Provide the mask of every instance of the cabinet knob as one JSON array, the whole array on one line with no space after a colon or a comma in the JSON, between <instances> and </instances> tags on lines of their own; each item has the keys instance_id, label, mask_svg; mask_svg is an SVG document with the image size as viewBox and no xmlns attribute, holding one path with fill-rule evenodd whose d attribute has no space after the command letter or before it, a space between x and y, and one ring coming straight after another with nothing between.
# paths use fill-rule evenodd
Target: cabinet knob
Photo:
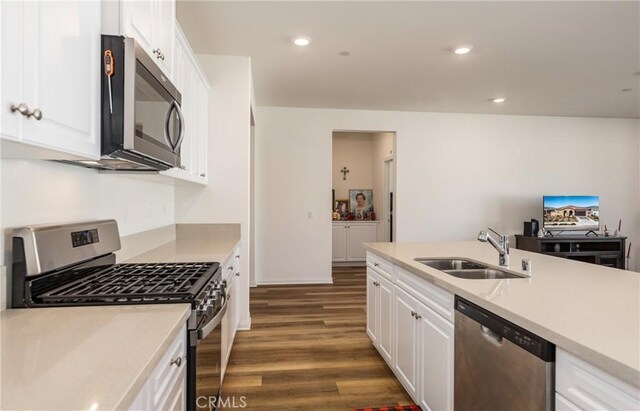
<instances>
[{"instance_id":1,"label":"cabinet knob","mask_svg":"<svg viewBox=\"0 0 640 411\"><path fill-rule=\"evenodd\" d=\"M379 263L374 263L374 267L378 267L379 265Z\"/></svg>"},{"instance_id":2,"label":"cabinet knob","mask_svg":"<svg viewBox=\"0 0 640 411\"><path fill-rule=\"evenodd\" d=\"M178 367L180 367L182 363L182 357L180 356L172 360L170 364L173 365L175 364Z\"/></svg>"},{"instance_id":3,"label":"cabinet knob","mask_svg":"<svg viewBox=\"0 0 640 411\"><path fill-rule=\"evenodd\" d=\"M240 257L239 253L238 255L235 256L237 260L238 259L240 258Z\"/></svg>"},{"instance_id":4,"label":"cabinet knob","mask_svg":"<svg viewBox=\"0 0 640 411\"><path fill-rule=\"evenodd\" d=\"M17 105L12 104L10 108L12 113L17 111L18 112L22 115L27 117L28 118L32 116L37 120L41 120L42 118L42 112L41 110L37 108L32 111L30 111L29 106L24 103L20 103L20 104L16 106Z\"/></svg>"},{"instance_id":5,"label":"cabinet knob","mask_svg":"<svg viewBox=\"0 0 640 411\"><path fill-rule=\"evenodd\" d=\"M202 173L201 172L200 177L206 177L206 173Z\"/></svg>"},{"instance_id":6,"label":"cabinet knob","mask_svg":"<svg viewBox=\"0 0 640 411\"><path fill-rule=\"evenodd\" d=\"M411 311L411 316L415 318L416 318L417 314L415 311Z\"/></svg>"},{"instance_id":7,"label":"cabinet knob","mask_svg":"<svg viewBox=\"0 0 640 411\"><path fill-rule=\"evenodd\" d=\"M416 320L418 320L422 318L422 316L418 314L416 314L415 317Z\"/></svg>"},{"instance_id":8,"label":"cabinet knob","mask_svg":"<svg viewBox=\"0 0 640 411\"><path fill-rule=\"evenodd\" d=\"M233 267L228 267L228 270L233 270Z\"/></svg>"},{"instance_id":9,"label":"cabinet knob","mask_svg":"<svg viewBox=\"0 0 640 411\"><path fill-rule=\"evenodd\" d=\"M235 272L235 276L239 277L240 276L240 272L237 272L236 274Z\"/></svg>"}]
</instances>

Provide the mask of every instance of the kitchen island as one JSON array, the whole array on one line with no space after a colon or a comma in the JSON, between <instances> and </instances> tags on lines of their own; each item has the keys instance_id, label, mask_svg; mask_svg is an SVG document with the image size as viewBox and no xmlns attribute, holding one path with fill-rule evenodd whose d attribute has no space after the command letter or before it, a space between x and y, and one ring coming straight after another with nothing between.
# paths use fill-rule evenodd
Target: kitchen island
<instances>
[{"instance_id":1,"label":"kitchen island","mask_svg":"<svg viewBox=\"0 0 640 411\"><path fill-rule=\"evenodd\" d=\"M418 279L435 290L441 290L444 297L435 294L435 311L450 322L453 318L453 295L457 295L555 344L559 349L585 361L635 389L640 388L640 274L513 249L510 253L511 264L506 270L522 276L521 259L531 259L532 273L531 278L491 279L461 279L415 261L420 258L453 258L474 260L498 268L498 253L488 244L475 241L462 242L404 243L369 243L364 246L369 251L368 266L378 272L390 272L387 288L403 281L407 292L415 294L413 289L405 286L413 279ZM381 344L383 357L389 349L385 339ZM374 287L380 288L381 280L375 279Z\"/></svg>"}]
</instances>

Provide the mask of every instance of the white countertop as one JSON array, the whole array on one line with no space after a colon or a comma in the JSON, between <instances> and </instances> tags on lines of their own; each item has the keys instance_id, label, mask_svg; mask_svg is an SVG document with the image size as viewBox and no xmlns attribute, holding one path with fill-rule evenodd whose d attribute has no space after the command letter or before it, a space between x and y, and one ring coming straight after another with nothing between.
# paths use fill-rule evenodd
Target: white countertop
<instances>
[{"instance_id":1,"label":"white countertop","mask_svg":"<svg viewBox=\"0 0 640 411\"><path fill-rule=\"evenodd\" d=\"M219 262L222 264L230 255L238 243L240 238L215 238L211 239L185 239L175 240L137 256L126 260L127 263L133 262L140 263L170 262Z\"/></svg>"},{"instance_id":2,"label":"white countertop","mask_svg":"<svg viewBox=\"0 0 640 411\"><path fill-rule=\"evenodd\" d=\"M34 309L10 309L0 313L1 368L0 379L1 389L0 410L107 410L126 409L132 402L175 337L182 329L190 312L190 304L161 304L155 305L44 308Z\"/></svg>"},{"instance_id":3,"label":"white countertop","mask_svg":"<svg viewBox=\"0 0 640 411\"><path fill-rule=\"evenodd\" d=\"M457 278L414 261L415 257L461 257L475 260L498 267L498 253L490 244L473 241L462 242L406 243L374 243L364 244L366 249L421 277L490 311L542 337L613 375L640 388L640 273L610 268L514 249L510 251L511 271L519 272L522 258L528 258L532 260L533 278L493 280L473 280Z\"/></svg>"}]
</instances>

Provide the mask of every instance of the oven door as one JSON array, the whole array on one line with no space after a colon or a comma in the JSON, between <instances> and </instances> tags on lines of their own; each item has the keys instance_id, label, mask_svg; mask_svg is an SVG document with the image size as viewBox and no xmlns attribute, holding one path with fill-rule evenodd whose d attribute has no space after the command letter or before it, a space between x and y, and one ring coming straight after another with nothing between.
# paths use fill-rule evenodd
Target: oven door
<instances>
[{"instance_id":1,"label":"oven door","mask_svg":"<svg viewBox=\"0 0 640 411\"><path fill-rule=\"evenodd\" d=\"M212 411L217 409L218 401L221 390L222 346L222 338L221 325L227 310L227 298L223 298L221 306L217 307L213 317L204 319L197 329L190 332L189 363L190 367L187 384L188 388L188 411L203 410Z\"/></svg>"}]
</instances>

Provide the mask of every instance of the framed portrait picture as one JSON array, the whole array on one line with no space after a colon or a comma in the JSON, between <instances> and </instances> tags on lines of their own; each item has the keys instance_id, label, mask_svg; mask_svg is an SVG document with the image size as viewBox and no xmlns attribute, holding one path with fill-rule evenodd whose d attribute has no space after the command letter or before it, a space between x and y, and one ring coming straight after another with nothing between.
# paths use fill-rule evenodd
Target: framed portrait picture
<instances>
[{"instance_id":1,"label":"framed portrait picture","mask_svg":"<svg viewBox=\"0 0 640 411\"><path fill-rule=\"evenodd\" d=\"M349 211L349 200L345 199L343 200L336 200L334 210L338 210L337 211L340 217L340 219L346 219L348 215Z\"/></svg>"},{"instance_id":2,"label":"framed portrait picture","mask_svg":"<svg viewBox=\"0 0 640 411\"><path fill-rule=\"evenodd\" d=\"M372 206L373 202L373 194L371 189L350 189L349 192L350 209L354 216L355 216L355 220L369 220Z\"/></svg>"}]
</instances>

